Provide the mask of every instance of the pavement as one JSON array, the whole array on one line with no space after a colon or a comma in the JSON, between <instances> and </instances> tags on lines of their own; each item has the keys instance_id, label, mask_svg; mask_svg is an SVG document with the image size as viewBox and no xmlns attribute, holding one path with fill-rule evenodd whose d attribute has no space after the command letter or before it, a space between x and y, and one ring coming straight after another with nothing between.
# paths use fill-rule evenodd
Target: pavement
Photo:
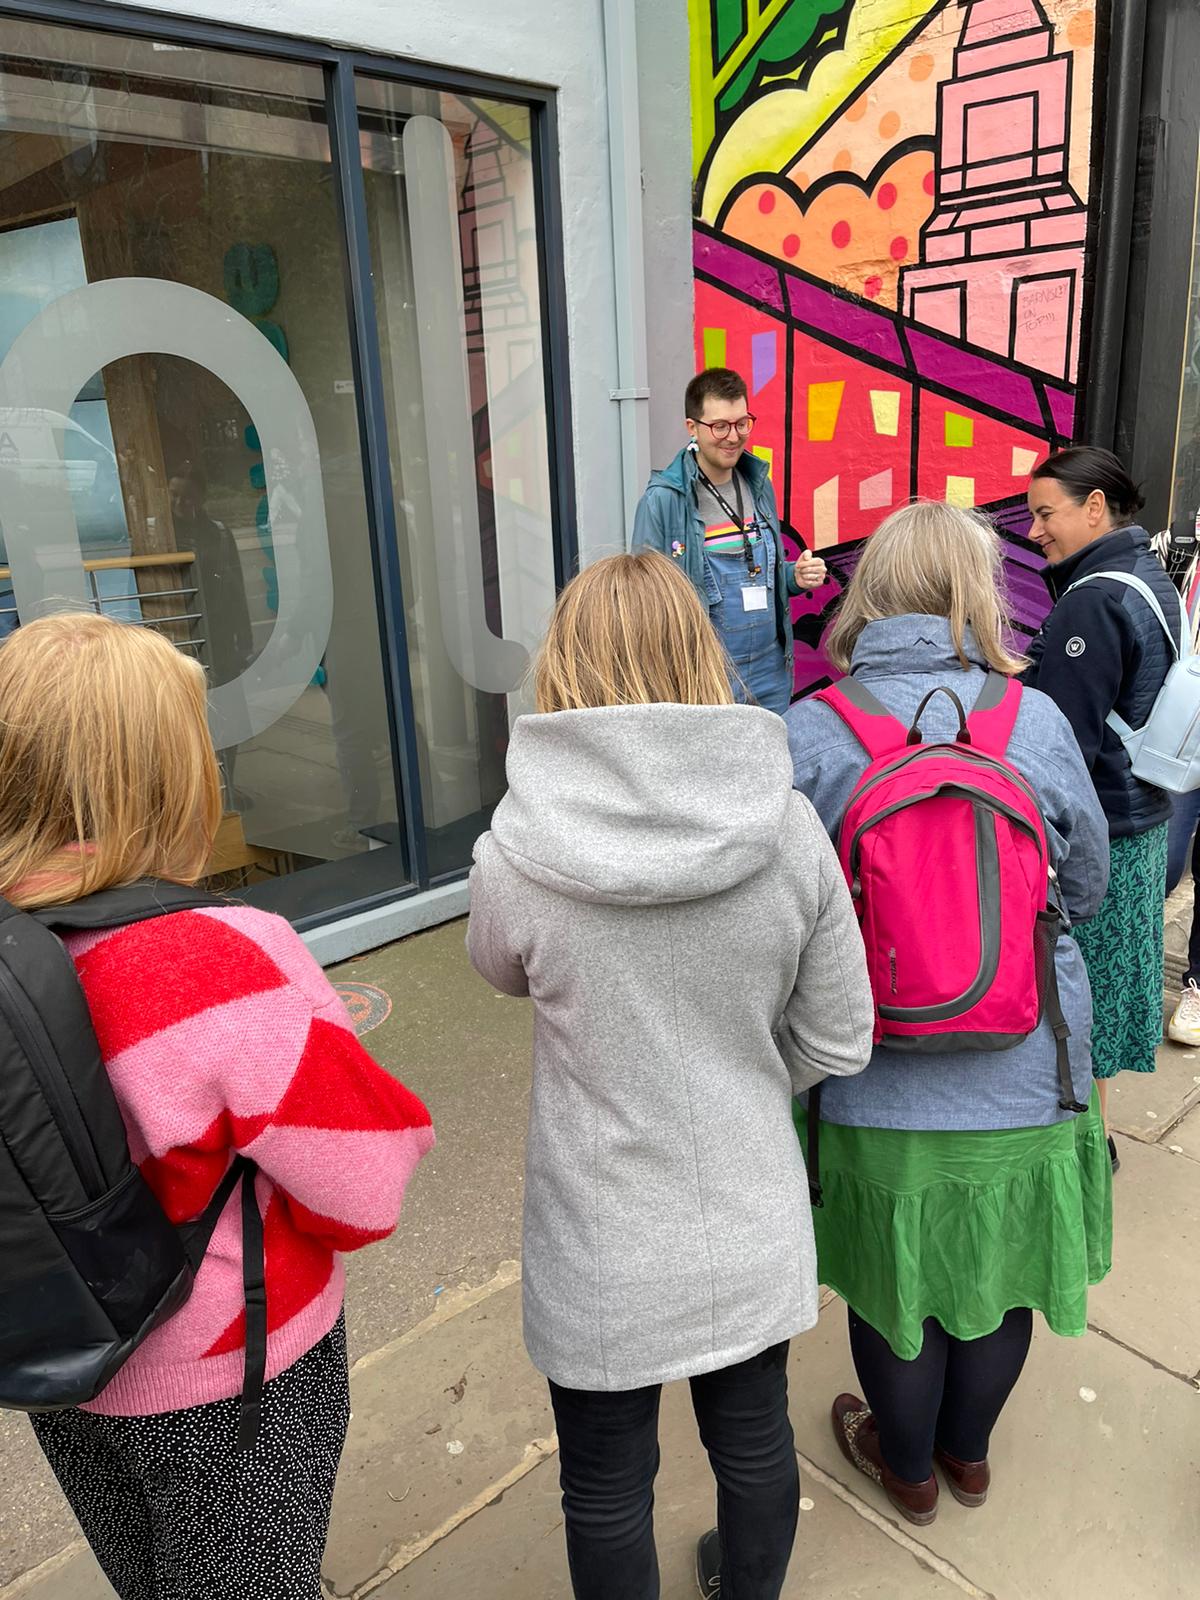
<instances>
[{"instance_id":1,"label":"pavement","mask_svg":"<svg viewBox=\"0 0 1200 1600\"><path fill-rule=\"evenodd\" d=\"M363 1042L432 1106L440 1144L416 1175L397 1235L352 1259L347 1307L354 1413L340 1476L325 1567L327 1594L340 1600L474 1600L569 1600L553 1426L543 1382L529 1365L521 1343L519 1254L522 1150L529 1091L529 1006L495 994L468 970L459 922L373 953L334 971L372 1026ZM1123 1076L1114 1083L1109 1112L1120 1151L1114 1273L1091 1297L1089 1333L1081 1340L1055 1339L1039 1325L1028 1367L993 1440L994 1489L986 1507L968 1512L944 1493L936 1523L920 1531L899 1520L879 1490L844 1463L827 1424L832 1395L853 1385L842 1304L827 1293L816 1329L792 1342L791 1395L804 1498L785 1600L956 1600L1194 1600L1200 1540L1200 1052L1164 1045L1154 1077ZM0 1423L6 1489L0 1511L0 1600L113 1600L20 1417ZM694 1596L693 1543L714 1520L714 1492L683 1384L665 1392L656 1516L664 1600ZM1177 982L1191 906L1184 890L1167 907L1168 983Z\"/></svg>"}]
</instances>

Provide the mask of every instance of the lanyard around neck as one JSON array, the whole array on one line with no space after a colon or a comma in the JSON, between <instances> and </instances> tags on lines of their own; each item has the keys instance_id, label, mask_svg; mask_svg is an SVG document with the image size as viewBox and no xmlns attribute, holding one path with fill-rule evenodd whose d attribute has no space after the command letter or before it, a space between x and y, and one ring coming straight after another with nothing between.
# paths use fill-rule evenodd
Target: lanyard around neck
<instances>
[{"instance_id":1,"label":"lanyard around neck","mask_svg":"<svg viewBox=\"0 0 1200 1600\"><path fill-rule=\"evenodd\" d=\"M702 469L698 469L700 479L721 508L734 524L743 541L743 552L749 577L756 578L761 575L762 567L755 561L752 543L748 535L743 496L739 475L735 468L732 479L737 506L736 513L717 487L711 481Z\"/></svg>"}]
</instances>

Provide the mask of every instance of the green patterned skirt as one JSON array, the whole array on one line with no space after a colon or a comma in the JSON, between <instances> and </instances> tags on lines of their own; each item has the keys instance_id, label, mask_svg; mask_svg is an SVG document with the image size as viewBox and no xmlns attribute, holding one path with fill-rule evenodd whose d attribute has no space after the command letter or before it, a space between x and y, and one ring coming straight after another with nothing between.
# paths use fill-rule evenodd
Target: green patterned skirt
<instances>
[{"instance_id":1,"label":"green patterned skirt","mask_svg":"<svg viewBox=\"0 0 1200 1600\"><path fill-rule=\"evenodd\" d=\"M813 1212L820 1281L840 1294L907 1361L921 1353L924 1319L934 1316L953 1337L968 1341L994 1332L1009 1309L1026 1306L1040 1311L1054 1333L1080 1337L1086 1332L1088 1287L1101 1281L1112 1267L1112 1174L1096 1091L1087 1114L1048 1127L987 1132L919 1132L851 1127L821 1122L820 1161L824 1205ZM804 1147L808 1114L796 1104L797 1129Z\"/></svg>"},{"instance_id":2,"label":"green patterned skirt","mask_svg":"<svg viewBox=\"0 0 1200 1600\"><path fill-rule=\"evenodd\" d=\"M1094 1018L1092 1043L1094 1077L1108 1079L1123 1071L1154 1072L1156 1050L1162 1039L1164 960L1164 914L1168 827L1165 823L1143 834L1112 840L1110 885L1097 915L1072 927L1072 933L1082 953L1092 992Z\"/></svg>"}]
</instances>

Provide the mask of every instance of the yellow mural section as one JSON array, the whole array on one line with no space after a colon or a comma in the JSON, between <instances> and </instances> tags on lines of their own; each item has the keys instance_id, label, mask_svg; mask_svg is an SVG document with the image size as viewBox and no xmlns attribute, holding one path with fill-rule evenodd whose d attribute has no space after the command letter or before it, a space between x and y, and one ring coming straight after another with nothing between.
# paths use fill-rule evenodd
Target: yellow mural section
<instances>
[{"instance_id":1,"label":"yellow mural section","mask_svg":"<svg viewBox=\"0 0 1200 1600\"><path fill-rule=\"evenodd\" d=\"M783 172L848 97L914 32L925 26L931 9L928 0L860 0L851 13L845 47L821 59L804 89L786 82L748 105L725 133L706 173L699 209L701 219L714 223L727 197L737 184L755 172ZM742 63L725 62L715 79L712 70L711 12L708 0L690 0L693 151L697 176L714 136L714 100ZM774 10L781 11L789 0L780 0Z\"/></svg>"}]
</instances>

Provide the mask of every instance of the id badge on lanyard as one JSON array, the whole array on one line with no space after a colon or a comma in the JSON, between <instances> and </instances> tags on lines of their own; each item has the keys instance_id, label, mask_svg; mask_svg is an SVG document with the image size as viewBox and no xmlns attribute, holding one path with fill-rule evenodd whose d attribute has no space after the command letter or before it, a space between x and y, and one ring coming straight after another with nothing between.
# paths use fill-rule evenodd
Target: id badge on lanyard
<instances>
[{"instance_id":1,"label":"id badge on lanyard","mask_svg":"<svg viewBox=\"0 0 1200 1600\"><path fill-rule=\"evenodd\" d=\"M751 533L757 519L746 518L740 481L735 471L733 483L737 505L736 514L720 491L701 470L701 480L741 534L749 582L744 583L741 590L744 613L765 612L768 608L768 590L761 566L754 557Z\"/></svg>"}]
</instances>

